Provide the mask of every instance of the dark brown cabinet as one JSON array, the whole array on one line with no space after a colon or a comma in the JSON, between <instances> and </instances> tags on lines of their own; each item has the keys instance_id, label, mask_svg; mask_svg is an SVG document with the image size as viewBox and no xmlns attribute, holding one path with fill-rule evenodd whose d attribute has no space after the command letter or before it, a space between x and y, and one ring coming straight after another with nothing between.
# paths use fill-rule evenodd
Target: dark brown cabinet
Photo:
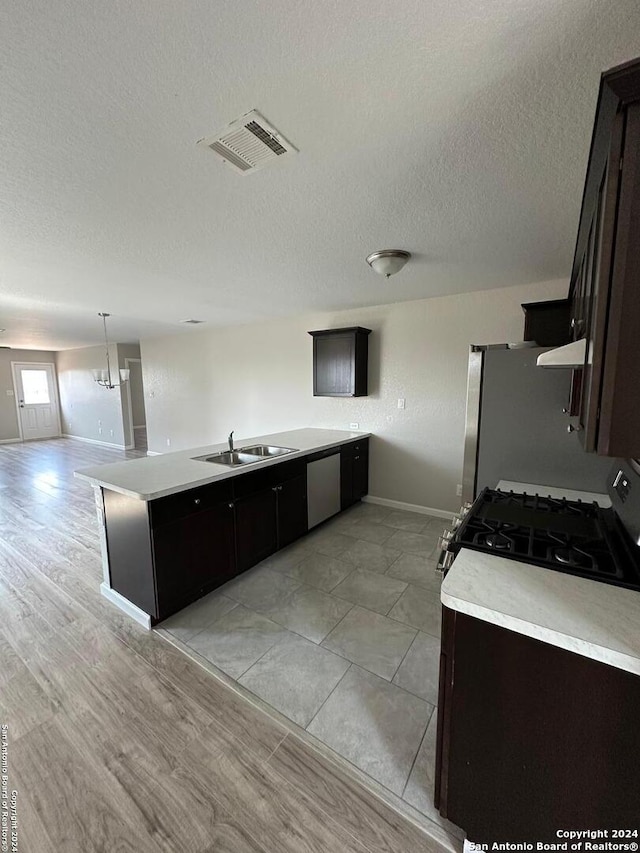
<instances>
[{"instance_id":1,"label":"dark brown cabinet","mask_svg":"<svg viewBox=\"0 0 640 853\"><path fill-rule=\"evenodd\" d=\"M341 508L344 509L361 499L368 493L369 445L369 439L364 439L342 446L340 462L341 486Z\"/></svg>"},{"instance_id":2,"label":"dark brown cabinet","mask_svg":"<svg viewBox=\"0 0 640 853\"><path fill-rule=\"evenodd\" d=\"M235 535L233 511L233 503L225 502L203 511L197 511L154 529L153 538L158 606L158 613L165 615L174 612L186 604L231 579L236 574Z\"/></svg>"},{"instance_id":3,"label":"dark brown cabinet","mask_svg":"<svg viewBox=\"0 0 640 853\"><path fill-rule=\"evenodd\" d=\"M640 456L640 383L637 378L640 360L640 162L640 61L636 60L605 73L602 78L585 186L571 280L570 297L572 306L571 327L574 339L586 339L584 366L574 377L580 388L574 397L579 403L571 408L578 416L572 427L578 430L585 449L603 455L629 458Z\"/></svg>"},{"instance_id":4,"label":"dark brown cabinet","mask_svg":"<svg viewBox=\"0 0 640 853\"><path fill-rule=\"evenodd\" d=\"M346 328L308 332L313 338L313 396L344 396L349 397L366 396L368 392L368 337L372 330L360 327Z\"/></svg>"},{"instance_id":5,"label":"dark brown cabinet","mask_svg":"<svg viewBox=\"0 0 640 853\"><path fill-rule=\"evenodd\" d=\"M473 842L532 842L557 841L557 829L573 827L638 829L637 770L640 760L640 680L638 676L443 607L442 647L439 696L435 803L441 814L462 828Z\"/></svg>"},{"instance_id":6,"label":"dark brown cabinet","mask_svg":"<svg viewBox=\"0 0 640 853\"><path fill-rule=\"evenodd\" d=\"M561 346L570 342L571 338L570 325L571 302L567 299L530 303L523 303L522 307L525 315L524 340L529 341L534 341L540 346Z\"/></svg>"},{"instance_id":7,"label":"dark brown cabinet","mask_svg":"<svg viewBox=\"0 0 640 853\"><path fill-rule=\"evenodd\" d=\"M278 549L282 548L304 535L307 531L307 489L306 476L301 474L277 486L277 515Z\"/></svg>"},{"instance_id":8,"label":"dark brown cabinet","mask_svg":"<svg viewBox=\"0 0 640 853\"><path fill-rule=\"evenodd\" d=\"M239 571L244 571L304 534L307 529L306 474L306 463L304 459L286 462L237 477L234 481L235 507L237 535L237 554Z\"/></svg>"},{"instance_id":9,"label":"dark brown cabinet","mask_svg":"<svg viewBox=\"0 0 640 853\"><path fill-rule=\"evenodd\" d=\"M147 502L103 489L106 534L112 588L157 620L164 618L234 576L236 572L233 494L231 481L223 481Z\"/></svg>"},{"instance_id":10,"label":"dark brown cabinet","mask_svg":"<svg viewBox=\"0 0 640 853\"><path fill-rule=\"evenodd\" d=\"M277 535L276 494L272 487L241 498L235 504L237 539L237 558L239 571L243 572L277 551Z\"/></svg>"}]
</instances>

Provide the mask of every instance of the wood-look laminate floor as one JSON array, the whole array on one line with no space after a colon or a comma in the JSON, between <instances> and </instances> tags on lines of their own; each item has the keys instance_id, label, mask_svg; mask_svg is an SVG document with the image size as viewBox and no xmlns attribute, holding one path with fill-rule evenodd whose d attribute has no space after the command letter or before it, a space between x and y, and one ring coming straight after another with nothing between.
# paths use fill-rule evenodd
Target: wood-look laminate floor
<instances>
[{"instance_id":1,"label":"wood-look laminate floor","mask_svg":"<svg viewBox=\"0 0 640 853\"><path fill-rule=\"evenodd\" d=\"M0 446L0 722L4 727L9 792L15 789L20 853L119 851L183 853L395 853L440 850L440 846L326 759L152 632L144 631L100 596L101 569L93 495L89 485L72 477L76 467L140 456L62 439Z\"/></svg>"}]
</instances>

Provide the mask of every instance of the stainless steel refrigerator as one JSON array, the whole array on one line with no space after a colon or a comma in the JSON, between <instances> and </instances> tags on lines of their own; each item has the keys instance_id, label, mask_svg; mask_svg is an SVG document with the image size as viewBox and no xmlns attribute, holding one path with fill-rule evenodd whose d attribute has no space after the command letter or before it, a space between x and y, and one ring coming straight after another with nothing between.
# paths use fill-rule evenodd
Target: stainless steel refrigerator
<instances>
[{"instance_id":1,"label":"stainless steel refrigerator","mask_svg":"<svg viewBox=\"0 0 640 853\"><path fill-rule=\"evenodd\" d=\"M584 451L576 433L568 432L569 418L563 410L568 404L572 371L566 369L546 370L535 366L538 355L550 348L526 347L502 344L470 347L463 480L463 500L471 501L484 486L494 488L500 479L603 493L612 460Z\"/></svg>"}]
</instances>

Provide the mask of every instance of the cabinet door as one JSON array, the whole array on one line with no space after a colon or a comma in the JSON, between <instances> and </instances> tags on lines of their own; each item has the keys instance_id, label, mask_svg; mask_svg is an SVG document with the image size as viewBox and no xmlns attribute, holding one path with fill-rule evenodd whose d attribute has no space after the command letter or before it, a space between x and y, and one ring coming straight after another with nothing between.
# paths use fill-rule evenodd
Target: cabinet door
<instances>
[{"instance_id":1,"label":"cabinet door","mask_svg":"<svg viewBox=\"0 0 640 853\"><path fill-rule=\"evenodd\" d=\"M306 476L299 476L277 486L278 547L283 548L307 532L307 509Z\"/></svg>"},{"instance_id":2,"label":"cabinet door","mask_svg":"<svg viewBox=\"0 0 640 853\"><path fill-rule=\"evenodd\" d=\"M350 396L354 394L355 384L355 335L351 333L346 335L339 335L314 338L314 395L321 396Z\"/></svg>"},{"instance_id":3,"label":"cabinet door","mask_svg":"<svg viewBox=\"0 0 640 853\"><path fill-rule=\"evenodd\" d=\"M607 309L606 334L598 417L597 452L602 455L627 458L640 457L640 383L638 379L640 362L640 103L633 103L626 111L625 135L616 224L616 232Z\"/></svg>"},{"instance_id":4,"label":"cabinet door","mask_svg":"<svg viewBox=\"0 0 640 853\"><path fill-rule=\"evenodd\" d=\"M200 512L196 512L160 526L153 530L154 559L159 616L164 618L203 593L224 583L236 574L233 504L224 503Z\"/></svg>"},{"instance_id":5,"label":"cabinet door","mask_svg":"<svg viewBox=\"0 0 640 853\"><path fill-rule=\"evenodd\" d=\"M346 445L341 448L340 469L341 491L341 509L345 509L353 504L355 501L353 494L353 449L351 445Z\"/></svg>"},{"instance_id":6,"label":"cabinet door","mask_svg":"<svg viewBox=\"0 0 640 853\"><path fill-rule=\"evenodd\" d=\"M582 387L580 396L579 433L585 450L594 452L597 448L602 377L607 333L607 318L610 294L612 260L615 237L620 171L619 167L623 134L623 114L616 119L613 129L609 157L593 210L589 234L580 268L581 281L577 283L579 296L572 321L575 338L586 337L588 342L588 354L582 372Z\"/></svg>"},{"instance_id":7,"label":"cabinet door","mask_svg":"<svg viewBox=\"0 0 640 853\"><path fill-rule=\"evenodd\" d=\"M369 443L368 438L341 446L341 508L345 509L368 494Z\"/></svg>"},{"instance_id":8,"label":"cabinet door","mask_svg":"<svg viewBox=\"0 0 640 853\"><path fill-rule=\"evenodd\" d=\"M250 495L235 501L238 571L242 572L269 556L277 550L277 539L276 486Z\"/></svg>"},{"instance_id":9,"label":"cabinet door","mask_svg":"<svg viewBox=\"0 0 640 853\"><path fill-rule=\"evenodd\" d=\"M566 826L637 827L638 808L637 789L633 784L640 759L640 735L637 724L640 707L640 678L633 674L457 612L455 621L451 675L445 696L444 725L439 727L443 740L439 801L441 813L459 826L476 842L525 841L557 841L557 829Z\"/></svg>"},{"instance_id":10,"label":"cabinet door","mask_svg":"<svg viewBox=\"0 0 640 853\"><path fill-rule=\"evenodd\" d=\"M368 448L364 443L354 448L353 462L352 491L353 501L358 500L368 494Z\"/></svg>"}]
</instances>

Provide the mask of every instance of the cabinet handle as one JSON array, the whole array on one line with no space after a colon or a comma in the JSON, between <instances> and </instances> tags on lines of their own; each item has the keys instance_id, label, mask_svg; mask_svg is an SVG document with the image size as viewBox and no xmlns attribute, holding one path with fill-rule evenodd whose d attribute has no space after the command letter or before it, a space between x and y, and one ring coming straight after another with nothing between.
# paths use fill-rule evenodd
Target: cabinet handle
<instances>
[{"instance_id":1,"label":"cabinet handle","mask_svg":"<svg viewBox=\"0 0 640 853\"><path fill-rule=\"evenodd\" d=\"M201 499L199 498L195 498L194 500L194 504L197 505L199 505L201 503Z\"/></svg>"},{"instance_id":2,"label":"cabinet handle","mask_svg":"<svg viewBox=\"0 0 640 853\"><path fill-rule=\"evenodd\" d=\"M567 414L569 414L569 409L565 407L562 408L562 413Z\"/></svg>"},{"instance_id":3,"label":"cabinet handle","mask_svg":"<svg viewBox=\"0 0 640 853\"><path fill-rule=\"evenodd\" d=\"M229 509L233 509L234 508L234 504L235 503L231 502L227 504Z\"/></svg>"},{"instance_id":4,"label":"cabinet handle","mask_svg":"<svg viewBox=\"0 0 640 853\"><path fill-rule=\"evenodd\" d=\"M360 457L359 456L355 456L354 458L354 462L355 461L359 460Z\"/></svg>"},{"instance_id":5,"label":"cabinet handle","mask_svg":"<svg viewBox=\"0 0 640 853\"><path fill-rule=\"evenodd\" d=\"M572 318L571 323L571 328L575 330L579 330L583 327L584 323L584 320L576 318Z\"/></svg>"},{"instance_id":6,"label":"cabinet handle","mask_svg":"<svg viewBox=\"0 0 640 853\"><path fill-rule=\"evenodd\" d=\"M570 433L581 431L582 427L578 425L569 424L567 428L567 432Z\"/></svg>"}]
</instances>

